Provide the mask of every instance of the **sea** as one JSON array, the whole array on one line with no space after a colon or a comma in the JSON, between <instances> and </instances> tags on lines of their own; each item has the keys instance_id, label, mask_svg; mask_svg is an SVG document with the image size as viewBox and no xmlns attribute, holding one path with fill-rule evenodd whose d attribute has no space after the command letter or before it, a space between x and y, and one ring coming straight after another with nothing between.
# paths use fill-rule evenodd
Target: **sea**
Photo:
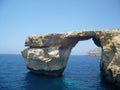
<instances>
[{"instance_id":1,"label":"sea","mask_svg":"<svg viewBox=\"0 0 120 90\"><path fill-rule=\"evenodd\" d=\"M27 69L23 58L21 55L11 54L0 54L0 90L117 90L115 87L109 84L101 77L99 64L100 62L100 56L95 56L77 55L72 55L70 56L65 70L62 77L52 77L37 75L32 73Z\"/></svg>"}]
</instances>

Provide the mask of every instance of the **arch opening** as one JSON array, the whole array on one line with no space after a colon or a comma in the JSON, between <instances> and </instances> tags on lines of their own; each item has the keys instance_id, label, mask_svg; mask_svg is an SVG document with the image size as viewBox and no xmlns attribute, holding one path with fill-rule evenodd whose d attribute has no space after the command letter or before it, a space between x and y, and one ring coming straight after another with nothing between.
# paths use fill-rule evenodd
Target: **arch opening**
<instances>
[{"instance_id":1,"label":"arch opening","mask_svg":"<svg viewBox=\"0 0 120 90\"><path fill-rule=\"evenodd\" d=\"M84 87L92 88L89 86L95 86L97 90L100 86L101 88L101 84L102 80L100 76L100 69L99 65L100 65L99 61L101 57L101 53L99 56L94 55L96 54L90 55L88 55L87 52L94 49L98 48L100 49L102 48L97 46L99 45L96 45L92 38L87 40L81 41L79 41L72 49L71 54L68 61L67 66L64 72L64 77L70 78L70 80L72 76L72 81L73 79L75 84L73 84L77 86L76 87L81 85L83 84L86 86Z\"/></svg>"},{"instance_id":2,"label":"arch opening","mask_svg":"<svg viewBox=\"0 0 120 90\"><path fill-rule=\"evenodd\" d=\"M99 40L95 39L97 38L91 38L93 39L89 39L84 41L80 41L72 48L71 55L92 55L95 56L93 55L98 56L96 55L100 56L101 56L101 46Z\"/></svg>"}]
</instances>

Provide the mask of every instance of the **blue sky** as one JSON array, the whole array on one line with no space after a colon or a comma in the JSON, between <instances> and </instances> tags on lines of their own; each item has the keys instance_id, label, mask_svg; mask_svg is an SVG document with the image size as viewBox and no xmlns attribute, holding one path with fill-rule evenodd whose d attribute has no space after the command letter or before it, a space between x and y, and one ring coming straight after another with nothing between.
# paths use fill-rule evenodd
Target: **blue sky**
<instances>
[{"instance_id":1,"label":"blue sky","mask_svg":"<svg viewBox=\"0 0 120 90\"><path fill-rule=\"evenodd\" d=\"M120 0L0 0L0 49L0 53L20 53L20 52L24 47L24 42L27 36L33 34L56 33L72 31L76 30L91 29L89 30L98 29L99 29L120 28ZM83 41L78 43L74 49L72 50L72 54L82 54L87 51L87 49L93 48L96 46L90 41Z\"/></svg>"}]
</instances>

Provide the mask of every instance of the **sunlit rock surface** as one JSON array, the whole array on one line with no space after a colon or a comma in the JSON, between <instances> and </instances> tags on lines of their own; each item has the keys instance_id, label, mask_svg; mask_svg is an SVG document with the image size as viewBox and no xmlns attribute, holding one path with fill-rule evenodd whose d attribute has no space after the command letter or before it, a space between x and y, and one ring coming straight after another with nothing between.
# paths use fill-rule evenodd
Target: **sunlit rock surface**
<instances>
[{"instance_id":1,"label":"sunlit rock surface","mask_svg":"<svg viewBox=\"0 0 120 90\"><path fill-rule=\"evenodd\" d=\"M32 72L45 75L57 76L62 75L63 72L66 66L71 50L77 43L79 41L87 40L92 38L95 44L102 49L102 53L100 63L101 72L104 78L110 82L120 87L120 29L110 29L108 30L103 30L83 31L76 31L59 34L54 34L56 33L51 34L33 35L30 36L26 39L25 46L28 46L28 48L22 51L22 54L25 60L27 68L31 70Z\"/></svg>"}]
</instances>

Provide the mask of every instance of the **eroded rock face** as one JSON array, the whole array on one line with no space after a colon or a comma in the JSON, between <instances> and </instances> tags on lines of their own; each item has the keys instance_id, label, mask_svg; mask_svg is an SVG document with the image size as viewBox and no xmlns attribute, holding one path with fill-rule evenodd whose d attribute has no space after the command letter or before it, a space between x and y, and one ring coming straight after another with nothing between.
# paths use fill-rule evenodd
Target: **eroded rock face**
<instances>
[{"instance_id":1,"label":"eroded rock face","mask_svg":"<svg viewBox=\"0 0 120 90\"><path fill-rule=\"evenodd\" d=\"M102 41L102 52L101 61L100 65L102 74L104 78L108 80L110 82L115 84L116 85L120 87L120 35L119 35L120 33L118 32L116 32L119 34L115 34L111 35L111 39L110 37L109 40L107 36L104 41L103 39ZM107 41L106 39L107 38Z\"/></svg>"},{"instance_id":2,"label":"eroded rock face","mask_svg":"<svg viewBox=\"0 0 120 90\"><path fill-rule=\"evenodd\" d=\"M62 73L64 70L66 66L67 62L68 59L72 48L77 42L79 40L68 39L63 37L63 34L49 34L45 35L35 35L29 36L26 40L26 46L30 46L30 48L28 48L22 51L22 54L25 59L26 64L28 69L32 70L31 71L36 73L45 75L58 76L62 75Z\"/></svg>"},{"instance_id":3,"label":"eroded rock face","mask_svg":"<svg viewBox=\"0 0 120 90\"><path fill-rule=\"evenodd\" d=\"M101 58L100 63L101 72L104 78L108 80L110 82L120 87L120 29L112 29L108 30L90 31L76 31L60 34L52 34L36 35L32 35L27 38L25 44L25 46L29 46L30 47L22 51L22 54L25 60L27 68L31 70L32 72L47 75L57 76L62 75L62 74L65 68L72 48L76 45L78 41L87 40L91 38L92 38L95 44L102 49L102 54Z\"/></svg>"},{"instance_id":4,"label":"eroded rock face","mask_svg":"<svg viewBox=\"0 0 120 90\"><path fill-rule=\"evenodd\" d=\"M56 76L57 76L61 75L66 66L66 63L68 59L69 55L71 49L59 49L59 47L51 47L47 48L30 48L26 49L22 52L23 56L24 57L26 62L27 68L36 73L41 74Z\"/></svg>"}]
</instances>

